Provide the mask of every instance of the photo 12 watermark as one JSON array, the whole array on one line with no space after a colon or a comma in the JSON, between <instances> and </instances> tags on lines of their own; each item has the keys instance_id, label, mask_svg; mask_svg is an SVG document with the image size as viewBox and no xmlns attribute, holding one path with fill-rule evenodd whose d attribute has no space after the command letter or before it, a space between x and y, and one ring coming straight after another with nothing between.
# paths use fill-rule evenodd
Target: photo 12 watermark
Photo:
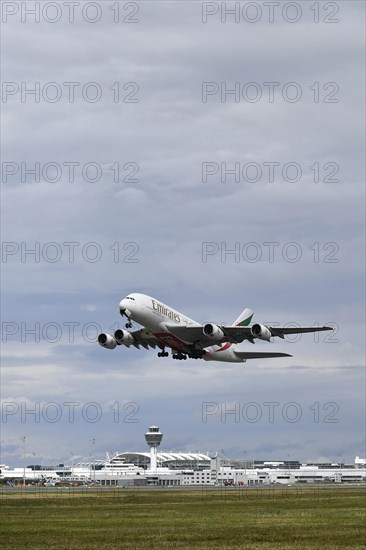
<instances>
[{"instance_id":1,"label":"photo 12 watermark","mask_svg":"<svg viewBox=\"0 0 366 550\"><path fill-rule=\"evenodd\" d=\"M23 264L37 264L41 263L54 264L61 262L71 264L87 263L92 264L108 260L114 263L135 264L140 262L139 254L140 250L139 244L135 241L106 243L99 243L94 241L86 242L73 241L55 242L57 241L44 242L34 241L30 242L22 241L18 242L14 241L3 241L1 247L1 260L3 264L14 262L20 262Z\"/></svg>"},{"instance_id":2,"label":"photo 12 watermark","mask_svg":"<svg viewBox=\"0 0 366 550\"><path fill-rule=\"evenodd\" d=\"M271 424L278 423L288 423L293 424L303 421L328 424L338 424L340 407L338 403L331 401L324 403L316 402L304 405L294 401L283 403L276 401L272 401L258 402L254 401L242 402L237 401L233 402L210 402L203 402L201 409L201 419L204 424L214 419L222 423L267 423Z\"/></svg>"},{"instance_id":3,"label":"photo 12 watermark","mask_svg":"<svg viewBox=\"0 0 366 550\"><path fill-rule=\"evenodd\" d=\"M90 25L94 25L100 23L111 23L136 24L140 23L140 13L141 7L140 3L132 1L122 1L118 0L110 1L105 0L101 1L31 1L3 1L1 4L1 15L2 23L10 23L14 22L26 24L43 23L53 24L51 25L67 23L71 24L83 22Z\"/></svg>"},{"instance_id":4,"label":"photo 12 watermark","mask_svg":"<svg viewBox=\"0 0 366 550\"><path fill-rule=\"evenodd\" d=\"M225 24L228 23L247 24L286 23L292 25L301 22L313 23L336 24L340 22L340 3L331 1L327 2L310 2L306 1L296 2L262 1L263 2L247 1L225 1L223 2L213 1L202 2L201 15L201 19L202 23L207 24L218 22Z\"/></svg>"},{"instance_id":5,"label":"photo 12 watermark","mask_svg":"<svg viewBox=\"0 0 366 550\"><path fill-rule=\"evenodd\" d=\"M35 161L3 161L1 164L1 179L2 183L11 185L17 183L37 183L44 182L53 184L58 182L67 183L83 182L88 183L96 183L111 179L115 183L135 184L139 182L140 165L134 161L114 161L103 164L95 161L81 162L75 160L69 161L57 162L52 160L47 162Z\"/></svg>"},{"instance_id":6,"label":"photo 12 watermark","mask_svg":"<svg viewBox=\"0 0 366 550\"><path fill-rule=\"evenodd\" d=\"M322 243L318 242L310 242L306 244L293 241L285 242L276 241L254 242L256 241L242 242L238 241L232 242L225 242L205 241L201 243L201 257L202 263L250 263L265 262L271 264L281 262L296 264L299 262L312 262L315 264L340 264L340 245L334 241L330 241Z\"/></svg>"},{"instance_id":7,"label":"photo 12 watermark","mask_svg":"<svg viewBox=\"0 0 366 550\"><path fill-rule=\"evenodd\" d=\"M42 103L53 104L61 102L72 104L79 104L83 102L90 104L95 104L104 100L108 101L112 100L114 103L135 104L140 102L139 92L141 88L137 82L116 82L105 83L93 81L89 82L80 82L76 81L62 82L50 81L52 82L43 82L35 81L29 82L4 81L1 85L1 99L2 103L27 103L38 104Z\"/></svg>"},{"instance_id":8,"label":"photo 12 watermark","mask_svg":"<svg viewBox=\"0 0 366 550\"><path fill-rule=\"evenodd\" d=\"M3 424L16 420L24 424L34 423L39 424L43 422L55 424L61 422L66 422L72 424L79 422L85 422L94 424L106 419L115 423L139 423L138 413L140 408L137 402L128 402L122 403L116 402L108 406L94 401L90 402L82 403L78 401L66 401L61 402L55 401L44 402L36 401L32 402L28 401L12 401L10 400L1 402L1 418Z\"/></svg>"},{"instance_id":9,"label":"photo 12 watermark","mask_svg":"<svg viewBox=\"0 0 366 550\"><path fill-rule=\"evenodd\" d=\"M293 160L285 162L273 161L256 162L224 161L218 162L213 160L201 162L201 179L202 183L255 183L266 184L278 182L295 183L304 182L334 184L339 182L340 165L334 161L328 161L324 162L314 161L310 165L306 166L302 163Z\"/></svg>"},{"instance_id":10,"label":"photo 12 watermark","mask_svg":"<svg viewBox=\"0 0 366 550\"><path fill-rule=\"evenodd\" d=\"M48 321L44 322L36 321L23 321L19 322L13 321L3 321L1 324L1 340L3 344L16 341L23 344L28 343L41 343L56 344L63 342L71 344L77 343L81 340L87 343L96 343L98 340L98 335L103 331L98 322L91 321L84 323L77 321L65 321L61 322L55 321Z\"/></svg>"},{"instance_id":11,"label":"photo 12 watermark","mask_svg":"<svg viewBox=\"0 0 366 550\"><path fill-rule=\"evenodd\" d=\"M273 104L283 103L296 104L302 101L312 102L316 104L320 103L329 104L338 104L340 101L340 87L338 83L333 81L323 82L316 81L305 84L292 81L283 83L275 81L267 81L261 82L251 81L247 82L235 81L223 81L219 82L213 81L205 82L201 83L201 97L202 103L239 103L244 102L252 104L259 102Z\"/></svg>"}]
</instances>

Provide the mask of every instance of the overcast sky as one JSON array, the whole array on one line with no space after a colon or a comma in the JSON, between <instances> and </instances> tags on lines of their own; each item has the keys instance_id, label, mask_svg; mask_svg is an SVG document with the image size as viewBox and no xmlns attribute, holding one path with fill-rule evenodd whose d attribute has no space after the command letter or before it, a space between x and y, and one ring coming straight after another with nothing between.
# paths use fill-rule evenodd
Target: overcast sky
<instances>
[{"instance_id":1,"label":"overcast sky","mask_svg":"<svg viewBox=\"0 0 366 550\"><path fill-rule=\"evenodd\" d=\"M360 2L306 2L271 4L241 2L236 14L225 13L220 2L119 2L78 2L73 11L63 2L40 3L40 13L30 14L35 2L3 2L2 45L3 84L2 107L2 367L2 464L22 465L22 435L26 436L27 463L70 463L72 456L88 458L93 451L102 458L106 451L145 450L144 431L154 423L165 433L161 449L219 451L232 458L352 461L365 454L364 139L364 4ZM299 340L256 343L257 349L283 351L295 356L236 364L158 358L155 351L121 348L106 351L95 343L98 328L111 332L123 325L118 308L119 300L132 291L149 294L199 321L232 322L246 306L254 310L256 322L335 325L335 335L303 335Z\"/></svg>"}]
</instances>

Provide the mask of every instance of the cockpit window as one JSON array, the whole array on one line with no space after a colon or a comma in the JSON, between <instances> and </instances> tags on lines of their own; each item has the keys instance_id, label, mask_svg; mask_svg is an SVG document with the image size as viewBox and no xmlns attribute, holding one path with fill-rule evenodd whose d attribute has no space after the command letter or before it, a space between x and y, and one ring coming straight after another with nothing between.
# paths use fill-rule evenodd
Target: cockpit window
<instances>
[{"instance_id":1,"label":"cockpit window","mask_svg":"<svg viewBox=\"0 0 366 550\"><path fill-rule=\"evenodd\" d=\"M131 297L127 296L126 299L129 299L135 301L135 299Z\"/></svg>"}]
</instances>

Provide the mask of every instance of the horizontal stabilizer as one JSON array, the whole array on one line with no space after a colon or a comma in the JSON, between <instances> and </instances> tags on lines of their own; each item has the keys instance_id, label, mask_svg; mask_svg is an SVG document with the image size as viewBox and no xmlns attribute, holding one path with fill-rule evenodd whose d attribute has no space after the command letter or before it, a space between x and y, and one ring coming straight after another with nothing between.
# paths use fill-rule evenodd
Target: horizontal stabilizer
<instances>
[{"instance_id":1,"label":"horizontal stabilizer","mask_svg":"<svg viewBox=\"0 0 366 550\"><path fill-rule=\"evenodd\" d=\"M255 359L266 358L287 357L292 357L292 355L286 353L276 352L254 352L238 351L234 351L235 355L241 359Z\"/></svg>"}]
</instances>

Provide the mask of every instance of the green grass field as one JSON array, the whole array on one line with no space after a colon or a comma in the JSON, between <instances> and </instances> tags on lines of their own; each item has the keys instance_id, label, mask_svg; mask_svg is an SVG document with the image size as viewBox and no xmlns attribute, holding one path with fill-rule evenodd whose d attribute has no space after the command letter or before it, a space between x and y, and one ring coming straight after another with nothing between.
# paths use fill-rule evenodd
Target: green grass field
<instances>
[{"instance_id":1,"label":"green grass field","mask_svg":"<svg viewBox=\"0 0 366 550\"><path fill-rule=\"evenodd\" d=\"M213 549L298 550L319 549L328 550L349 549L358 550L366 548L366 519L365 514L366 492L363 488L295 489L268 489L261 490L235 489L191 491L163 490L148 491L141 489L130 491L76 491L53 493L9 492L1 495L1 548L6 549L63 549L111 550L119 548L128 549Z\"/></svg>"}]
</instances>

